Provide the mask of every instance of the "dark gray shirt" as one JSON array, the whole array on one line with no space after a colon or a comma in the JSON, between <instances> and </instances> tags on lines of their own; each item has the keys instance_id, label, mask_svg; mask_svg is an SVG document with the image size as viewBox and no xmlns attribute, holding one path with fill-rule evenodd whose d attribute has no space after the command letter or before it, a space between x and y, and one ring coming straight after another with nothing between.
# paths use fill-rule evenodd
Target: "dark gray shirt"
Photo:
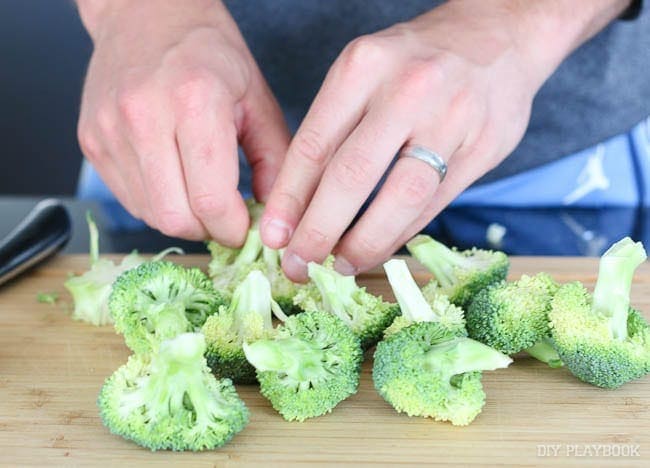
<instances>
[{"instance_id":1,"label":"dark gray shirt","mask_svg":"<svg viewBox=\"0 0 650 468\"><path fill-rule=\"evenodd\" d=\"M535 98L530 124L525 137L515 150L501 165L480 180L486 182L527 170L591 146L612 136L625 132L650 114L650 8L645 6L638 18L631 21L616 21L572 54L547 81ZM231 0L226 2L284 111L290 126L294 131L306 112L329 67L345 45L356 37L385 28L397 22L408 20L438 5L441 1L423 0L251 0L241 1Z\"/></svg>"}]
</instances>

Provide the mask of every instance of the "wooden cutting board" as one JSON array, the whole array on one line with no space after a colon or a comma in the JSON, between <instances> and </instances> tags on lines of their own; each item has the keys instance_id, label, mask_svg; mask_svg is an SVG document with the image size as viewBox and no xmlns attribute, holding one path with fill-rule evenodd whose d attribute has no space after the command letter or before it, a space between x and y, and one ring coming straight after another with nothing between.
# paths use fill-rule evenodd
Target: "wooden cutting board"
<instances>
[{"instance_id":1,"label":"wooden cutting board","mask_svg":"<svg viewBox=\"0 0 650 468\"><path fill-rule=\"evenodd\" d=\"M53 464L60 465L114 465L133 466L174 463L190 466L320 464L368 464L441 463L453 465L523 465L564 464L602 466L612 462L629 466L647 466L650 459L650 377L630 383L615 391L599 389L577 381L565 369L553 370L529 358L518 359L509 369L485 373L483 380L488 399L481 415L467 428L398 414L377 395L370 380L371 356L366 357L359 392L336 407L331 414L301 423L286 423L253 386L238 386L239 393L251 410L251 423L223 449L201 453L150 452L109 433L101 424L94 401L105 378L126 361L129 351L110 326L98 328L71 320L64 306L37 303L37 292L59 292L64 303L71 300L61 285L70 271L84 271L87 256L58 257L32 273L0 289L0 466ZM561 281L580 280L593 287L597 271L597 259L521 257L512 259L511 279L545 270ZM632 291L633 304L650 317L650 264L639 268ZM359 278L371 291L392 299L392 294L380 269ZM207 256L187 256L181 262L205 268ZM424 282L429 276L419 267L412 265L419 281Z\"/></svg>"}]
</instances>

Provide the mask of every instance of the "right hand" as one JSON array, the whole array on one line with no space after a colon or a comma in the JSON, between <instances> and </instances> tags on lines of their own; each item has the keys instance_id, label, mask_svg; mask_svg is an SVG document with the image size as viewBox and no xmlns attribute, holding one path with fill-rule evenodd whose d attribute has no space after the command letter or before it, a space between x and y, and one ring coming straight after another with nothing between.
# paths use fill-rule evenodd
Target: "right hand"
<instances>
[{"instance_id":1,"label":"right hand","mask_svg":"<svg viewBox=\"0 0 650 468\"><path fill-rule=\"evenodd\" d=\"M220 1L194 0L180 2L173 0L115 1L111 0L88 29L94 41L94 51L90 62L82 99L78 133L81 149L119 200L131 214L170 236L199 240L211 237L226 245L237 246L244 241L249 221L247 209L238 190L238 140L242 146L253 169L253 191L259 201L265 201L285 155L290 137L280 109L229 13Z\"/></svg>"}]
</instances>

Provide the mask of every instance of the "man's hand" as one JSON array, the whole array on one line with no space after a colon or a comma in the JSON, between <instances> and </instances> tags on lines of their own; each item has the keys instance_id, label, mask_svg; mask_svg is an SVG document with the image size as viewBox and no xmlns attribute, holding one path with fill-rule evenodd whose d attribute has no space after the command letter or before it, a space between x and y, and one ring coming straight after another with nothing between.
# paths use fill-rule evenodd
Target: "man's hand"
<instances>
[{"instance_id":1,"label":"man's hand","mask_svg":"<svg viewBox=\"0 0 650 468\"><path fill-rule=\"evenodd\" d=\"M306 261L322 261L335 248L337 269L345 274L355 274L381 262L424 226L473 181L504 159L517 146L528 124L532 101L540 86L570 52L622 12L630 0L546 0L535 2L523 0L453 0L414 20L356 40L349 44L332 66L303 123L291 143L286 160L270 196L260 225L264 243L275 248L287 246L282 265L290 279L306 280ZM344 233L402 146L408 142L438 152L448 164L448 176L440 186L437 173L425 163L413 158L399 158L372 204L350 231Z\"/></svg>"},{"instance_id":2,"label":"man's hand","mask_svg":"<svg viewBox=\"0 0 650 468\"><path fill-rule=\"evenodd\" d=\"M174 0L79 0L80 14L93 39L95 47L84 88L78 134L82 150L129 212L168 235L198 240L212 237L225 244L238 245L244 240L249 220L245 204L237 191L238 175L237 144L241 143L253 168L253 189L258 200L265 201L288 148L289 136L281 112L235 24L221 2L205 0L178 1Z\"/></svg>"}]
</instances>

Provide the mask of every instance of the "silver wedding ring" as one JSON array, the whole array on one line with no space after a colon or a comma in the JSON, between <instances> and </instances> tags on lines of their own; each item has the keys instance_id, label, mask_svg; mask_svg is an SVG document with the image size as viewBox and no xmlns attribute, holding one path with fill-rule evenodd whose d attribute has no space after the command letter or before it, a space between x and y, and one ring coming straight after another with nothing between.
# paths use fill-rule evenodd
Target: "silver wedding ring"
<instances>
[{"instance_id":1,"label":"silver wedding ring","mask_svg":"<svg viewBox=\"0 0 650 468\"><path fill-rule=\"evenodd\" d=\"M440 182L444 181L447 171L447 165L439 154L424 147L415 145L406 145L400 152L400 157L410 157L418 159L426 163L434 169L439 175Z\"/></svg>"}]
</instances>

